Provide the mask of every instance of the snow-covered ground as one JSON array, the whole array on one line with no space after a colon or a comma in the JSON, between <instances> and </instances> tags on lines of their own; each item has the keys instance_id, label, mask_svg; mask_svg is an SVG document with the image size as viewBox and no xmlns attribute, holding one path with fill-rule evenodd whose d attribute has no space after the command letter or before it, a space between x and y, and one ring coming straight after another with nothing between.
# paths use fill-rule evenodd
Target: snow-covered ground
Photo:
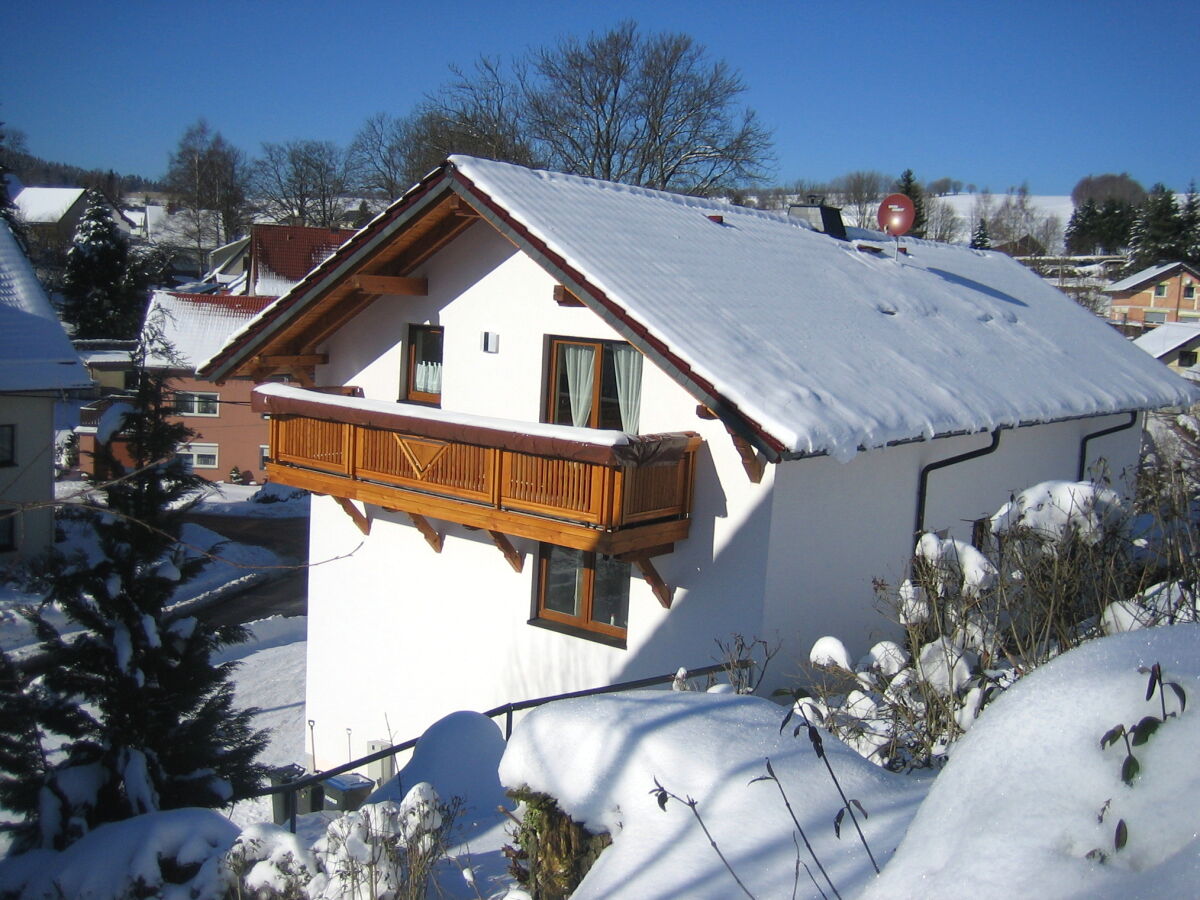
<instances>
[{"instance_id":1,"label":"snow-covered ground","mask_svg":"<svg viewBox=\"0 0 1200 900\"><path fill-rule=\"evenodd\" d=\"M822 759L794 719L782 728L785 708L766 700L723 693L649 691L563 701L530 712L506 745L496 724L473 712L452 713L428 731L397 779L374 794L370 802L398 804L418 783L428 782L443 799L462 797L464 807L449 860L437 870L443 897L526 898L506 873L506 788L527 787L553 795L573 818L614 838L573 896L630 898L829 897L895 898L904 897L1193 897L1200 882L1200 838L1195 837L1200 780L1192 757L1200 736L1200 625L1176 625L1105 637L1062 655L1018 682L985 710L937 776L887 773L825 734ZM54 877L65 896L120 896L136 874L154 880L158 855L165 853L200 864L191 884L201 897L218 897L218 860L241 832L266 849L257 875L264 885L276 880L289 854L313 866L309 847L322 837L332 814L304 817L298 840L269 825L270 804L259 799L223 811L177 810L102 827L62 854L33 853L0 863L0 890L26 882L26 896L42 896ZM305 760L304 685L305 619L275 618L252 624L253 640L224 654L241 663L235 677L238 704L260 707L258 725L272 732L263 761L275 766ZM317 880L312 896L344 896L335 881ZM849 800L858 816L866 845L847 814L834 825ZM1142 734L1127 745L1116 725Z\"/></svg>"}]
</instances>

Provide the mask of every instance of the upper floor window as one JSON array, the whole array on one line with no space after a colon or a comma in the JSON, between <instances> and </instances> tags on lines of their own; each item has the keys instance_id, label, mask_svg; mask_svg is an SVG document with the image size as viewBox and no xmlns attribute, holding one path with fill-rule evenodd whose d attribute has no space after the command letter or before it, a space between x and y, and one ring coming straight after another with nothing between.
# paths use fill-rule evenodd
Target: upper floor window
<instances>
[{"instance_id":1,"label":"upper floor window","mask_svg":"<svg viewBox=\"0 0 1200 900\"><path fill-rule=\"evenodd\" d=\"M1167 297L1168 284L1164 283L1160 283L1155 286L1154 295L1157 298Z\"/></svg>"},{"instance_id":2,"label":"upper floor window","mask_svg":"<svg viewBox=\"0 0 1200 900\"><path fill-rule=\"evenodd\" d=\"M1185 299L1195 299L1196 289L1194 284L1185 284L1183 295Z\"/></svg>"},{"instance_id":3,"label":"upper floor window","mask_svg":"<svg viewBox=\"0 0 1200 900\"><path fill-rule=\"evenodd\" d=\"M551 343L547 422L638 433L640 420L642 356L635 348L623 342L553 338Z\"/></svg>"},{"instance_id":4,"label":"upper floor window","mask_svg":"<svg viewBox=\"0 0 1200 900\"><path fill-rule=\"evenodd\" d=\"M219 416L219 394L202 392L175 392L175 410L177 415L192 416Z\"/></svg>"},{"instance_id":5,"label":"upper floor window","mask_svg":"<svg viewBox=\"0 0 1200 900\"><path fill-rule=\"evenodd\" d=\"M443 328L435 326L413 325L409 327L407 369L407 391L404 397L407 401L440 405L442 380L443 340Z\"/></svg>"},{"instance_id":6,"label":"upper floor window","mask_svg":"<svg viewBox=\"0 0 1200 900\"><path fill-rule=\"evenodd\" d=\"M11 424L0 425L0 466L11 466L16 464L16 443L15 436L16 426Z\"/></svg>"}]
</instances>

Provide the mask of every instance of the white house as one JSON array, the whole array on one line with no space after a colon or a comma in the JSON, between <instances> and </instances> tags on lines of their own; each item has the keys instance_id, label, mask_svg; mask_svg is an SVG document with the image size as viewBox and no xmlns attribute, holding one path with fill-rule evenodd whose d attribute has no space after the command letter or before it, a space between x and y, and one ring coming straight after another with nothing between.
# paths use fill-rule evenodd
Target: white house
<instances>
[{"instance_id":1,"label":"white house","mask_svg":"<svg viewBox=\"0 0 1200 900\"><path fill-rule=\"evenodd\" d=\"M55 446L55 403L69 392L91 388L91 380L55 314L28 261L5 221L0 220L0 566L48 548L53 539L53 514Z\"/></svg>"},{"instance_id":2,"label":"white house","mask_svg":"<svg viewBox=\"0 0 1200 900\"><path fill-rule=\"evenodd\" d=\"M590 687L714 662L715 640L736 633L783 643L765 687L789 682L817 635L856 635L862 650L892 630L875 608L872 578L901 579L918 529L937 528L965 537L1018 488L1100 466L1118 477L1136 461L1140 410L1191 401L1193 389L1020 264L997 253L851 231L843 240L778 214L472 158L451 157L266 310L200 369L211 379L289 373L299 385L257 387L256 407L272 415L270 478L319 492L312 512L307 717L315 722L315 761L323 766L365 753L369 739L410 737L450 711Z\"/></svg>"}]
</instances>

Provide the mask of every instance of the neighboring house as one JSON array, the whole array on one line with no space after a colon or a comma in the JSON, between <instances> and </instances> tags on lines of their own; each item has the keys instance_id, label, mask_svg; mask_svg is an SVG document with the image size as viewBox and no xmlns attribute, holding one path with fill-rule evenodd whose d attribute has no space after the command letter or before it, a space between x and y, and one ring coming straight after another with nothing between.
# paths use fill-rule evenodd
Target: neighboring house
<instances>
[{"instance_id":1,"label":"neighboring house","mask_svg":"<svg viewBox=\"0 0 1200 900\"><path fill-rule=\"evenodd\" d=\"M242 293L263 296L278 296L289 290L312 270L336 251L339 246L356 233L354 230L288 225L256 224L251 227L250 244L246 260L247 281Z\"/></svg>"},{"instance_id":2,"label":"neighboring house","mask_svg":"<svg viewBox=\"0 0 1200 900\"><path fill-rule=\"evenodd\" d=\"M1200 371L1197 367L1198 353L1200 353L1200 322L1192 323L1179 322L1161 325L1143 334L1133 341L1134 344L1182 376L1194 381L1200 381Z\"/></svg>"},{"instance_id":3,"label":"neighboring house","mask_svg":"<svg viewBox=\"0 0 1200 900\"><path fill-rule=\"evenodd\" d=\"M55 404L71 393L90 389L91 382L27 260L7 224L0 219L0 567L19 556L29 556L50 547L54 532L53 514L55 451Z\"/></svg>"},{"instance_id":4,"label":"neighboring house","mask_svg":"<svg viewBox=\"0 0 1200 900\"><path fill-rule=\"evenodd\" d=\"M291 288L328 257L346 240L354 234L353 230L270 224L254 224L248 237L237 240L216 249L211 253L211 268L204 277L205 281L219 284L231 293L261 296L279 296Z\"/></svg>"},{"instance_id":5,"label":"neighboring house","mask_svg":"<svg viewBox=\"0 0 1200 900\"><path fill-rule=\"evenodd\" d=\"M73 344L94 383L102 394L120 393L128 390L132 387L133 369L132 354L137 341L113 339L75 339Z\"/></svg>"},{"instance_id":6,"label":"neighboring house","mask_svg":"<svg viewBox=\"0 0 1200 900\"><path fill-rule=\"evenodd\" d=\"M1189 264L1181 262L1168 262L1144 269L1107 287L1104 292L1110 296L1110 321L1132 333L1170 322L1187 322L1200 323L1200 289L1197 285L1200 280L1200 272Z\"/></svg>"},{"instance_id":7,"label":"neighboring house","mask_svg":"<svg viewBox=\"0 0 1200 900\"><path fill-rule=\"evenodd\" d=\"M414 736L442 715L713 663L733 633L782 645L762 689L795 683L816 637L839 634L859 652L897 631L876 608L875 577L895 585L905 575L916 532L931 527L965 539L1018 488L1104 469L1118 481L1137 461L1142 410L1192 401L1194 390L1017 262L1000 254L905 238L903 255L883 235L851 229L845 241L774 213L465 157L451 157L266 310L199 370L214 380L288 373L302 385L256 387L255 407L271 415L269 479L314 491L310 547L307 711L319 767L363 754L370 739Z\"/></svg>"},{"instance_id":8,"label":"neighboring house","mask_svg":"<svg viewBox=\"0 0 1200 900\"><path fill-rule=\"evenodd\" d=\"M179 421L195 432L192 441L178 449L200 475L214 481L229 480L234 470L246 481L261 482L265 475L264 461L267 447L267 426L261 414L251 410L251 381L233 379L220 386L195 376L196 361L206 359L275 298L220 295L205 295L155 291L147 311L144 339L156 330L173 352L169 355L152 355L147 362L149 367L169 369L173 377L169 384ZM105 478L117 473L96 470L95 457L96 444L107 433L103 426L104 412L121 398L108 397L84 409L80 429L80 468L92 478ZM131 459L120 444L120 434L115 434L113 454L122 465L129 465Z\"/></svg>"}]
</instances>

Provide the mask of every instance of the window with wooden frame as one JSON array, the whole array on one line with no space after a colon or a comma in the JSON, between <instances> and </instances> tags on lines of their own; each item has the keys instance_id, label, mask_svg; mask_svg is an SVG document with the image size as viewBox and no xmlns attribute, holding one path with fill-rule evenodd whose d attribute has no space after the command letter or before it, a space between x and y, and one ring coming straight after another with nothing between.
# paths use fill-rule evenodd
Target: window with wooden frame
<instances>
[{"instance_id":1,"label":"window with wooden frame","mask_svg":"<svg viewBox=\"0 0 1200 900\"><path fill-rule=\"evenodd\" d=\"M16 465L16 426L12 424L2 424L0 428L0 467Z\"/></svg>"},{"instance_id":2,"label":"window with wooden frame","mask_svg":"<svg viewBox=\"0 0 1200 900\"><path fill-rule=\"evenodd\" d=\"M624 342L567 338L550 338L546 421L552 423L623 431L636 434L639 430L641 390L642 356L636 349Z\"/></svg>"},{"instance_id":3,"label":"window with wooden frame","mask_svg":"<svg viewBox=\"0 0 1200 900\"><path fill-rule=\"evenodd\" d=\"M443 328L439 326L409 325L408 344L405 401L440 406L441 396L443 349Z\"/></svg>"},{"instance_id":4,"label":"window with wooden frame","mask_svg":"<svg viewBox=\"0 0 1200 900\"><path fill-rule=\"evenodd\" d=\"M605 555L543 543L539 552L535 619L622 642L626 636L631 568L629 564Z\"/></svg>"}]
</instances>

